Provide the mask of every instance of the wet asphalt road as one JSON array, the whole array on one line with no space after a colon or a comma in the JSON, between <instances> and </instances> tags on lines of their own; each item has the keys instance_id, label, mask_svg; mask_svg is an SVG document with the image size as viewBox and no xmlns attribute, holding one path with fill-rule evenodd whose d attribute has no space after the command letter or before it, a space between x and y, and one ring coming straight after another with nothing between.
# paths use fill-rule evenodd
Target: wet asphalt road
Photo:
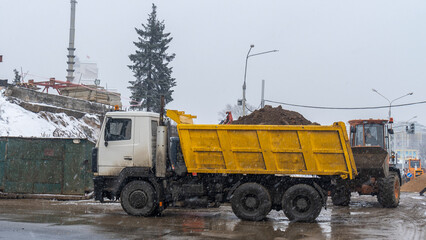
<instances>
[{"instance_id":1,"label":"wet asphalt road","mask_svg":"<svg viewBox=\"0 0 426 240\"><path fill-rule=\"evenodd\" d=\"M266 221L258 222L248 222L239 220L232 212L231 207L227 205L211 209L168 209L164 212L162 217L148 218L131 217L124 213L119 203L99 203L91 200L79 201L23 200L0 200L0 239L263 239L410 239L426 239L426 198L414 193L402 193L400 206L395 209L384 209L377 202L375 197L352 195L352 201L349 207L334 207L329 200L327 210L323 209L316 223L290 223L282 212L271 211Z\"/></svg>"}]
</instances>

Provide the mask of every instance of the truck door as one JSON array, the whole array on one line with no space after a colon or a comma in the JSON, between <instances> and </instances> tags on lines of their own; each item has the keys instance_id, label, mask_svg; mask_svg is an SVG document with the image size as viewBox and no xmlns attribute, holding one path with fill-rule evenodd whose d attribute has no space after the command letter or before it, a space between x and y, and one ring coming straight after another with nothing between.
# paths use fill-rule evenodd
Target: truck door
<instances>
[{"instance_id":1,"label":"truck door","mask_svg":"<svg viewBox=\"0 0 426 240\"><path fill-rule=\"evenodd\" d=\"M105 175L118 175L123 168L133 166L133 160L134 156L133 151L135 134L134 117L116 117L112 118L108 118L102 136L100 144L105 145L99 148L99 173Z\"/></svg>"}]
</instances>

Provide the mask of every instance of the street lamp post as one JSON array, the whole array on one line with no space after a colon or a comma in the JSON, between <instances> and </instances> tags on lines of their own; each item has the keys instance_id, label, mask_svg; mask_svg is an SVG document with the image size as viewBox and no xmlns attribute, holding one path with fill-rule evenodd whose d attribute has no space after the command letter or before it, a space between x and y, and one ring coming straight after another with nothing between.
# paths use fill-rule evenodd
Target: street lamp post
<instances>
[{"instance_id":1,"label":"street lamp post","mask_svg":"<svg viewBox=\"0 0 426 240\"><path fill-rule=\"evenodd\" d=\"M246 57L245 65L244 82L242 87L243 91L243 95L242 104L243 111L242 115L245 116L246 100L245 94L246 90L246 81L247 67L248 59L250 55L249 55L251 51L254 46L253 44L251 45L250 46L250 47Z\"/></svg>"},{"instance_id":2,"label":"street lamp post","mask_svg":"<svg viewBox=\"0 0 426 240\"><path fill-rule=\"evenodd\" d=\"M254 49L254 44L250 45L250 48L247 54L245 64L244 82L242 87L243 91L242 107L243 109L242 115L245 116L246 114L246 96L245 98L246 92L246 82L247 68L248 58L254 56L256 56L269 53L278 52L278 50L272 50L258 53L249 55L253 47Z\"/></svg>"},{"instance_id":3,"label":"street lamp post","mask_svg":"<svg viewBox=\"0 0 426 240\"><path fill-rule=\"evenodd\" d=\"M406 123L408 123L412 120L418 117L416 116L413 117L406 121Z\"/></svg>"},{"instance_id":4,"label":"street lamp post","mask_svg":"<svg viewBox=\"0 0 426 240\"><path fill-rule=\"evenodd\" d=\"M413 95L413 92L408 93L391 101L383 95L376 90L377 89L372 89L373 92L375 92L384 98L389 102L389 121L391 117L391 107L393 102L407 96L412 95Z\"/></svg>"}]
</instances>

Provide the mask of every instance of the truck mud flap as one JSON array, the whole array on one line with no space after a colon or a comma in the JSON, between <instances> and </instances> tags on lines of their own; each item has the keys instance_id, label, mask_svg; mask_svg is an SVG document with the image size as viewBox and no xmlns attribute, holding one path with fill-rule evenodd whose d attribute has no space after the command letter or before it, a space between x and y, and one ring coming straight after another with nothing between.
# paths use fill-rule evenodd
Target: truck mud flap
<instances>
[{"instance_id":1,"label":"truck mud flap","mask_svg":"<svg viewBox=\"0 0 426 240\"><path fill-rule=\"evenodd\" d=\"M238 181L238 182L234 184L230 190L229 190L227 195L226 198L227 201L230 201L232 196L234 192L242 183L242 181Z\"/></svg>"},{"instance_id":2,"label":"truck mud flap","mask_svg":"<svg viewBox=\"0 0 426 240\"><path fill-rule=\"evenodd\" d=\"M327 194L325 192L317 183L313 182L313 185L316 190L317 190L321 197L322 201L322 202L324 209L327 209Z\"/></svg>"}]
</instances>

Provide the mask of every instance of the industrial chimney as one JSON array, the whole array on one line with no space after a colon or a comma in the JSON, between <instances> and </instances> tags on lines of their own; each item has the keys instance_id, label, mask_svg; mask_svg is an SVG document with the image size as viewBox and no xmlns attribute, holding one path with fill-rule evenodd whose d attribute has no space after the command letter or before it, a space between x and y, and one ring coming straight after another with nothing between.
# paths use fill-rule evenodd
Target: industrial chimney
<instances>
[{"instance_id":1,"label":"industrial chimney","mask_svg":"<svg viewBox=\"0 0 426 240\"><path fill-rule=\"evenodd\" d=\"M66 78L68 83L69 82L73 82L74 78L74 66L75 62L74 58L75 58L74 52L75 50L74 46L75 34L75 13L77 0L71 0L71 9L70 28L69 43L68 52L68 56L67 54L68 60L67 62L68 66L67 73L68 73Z\"/></svg>"}]
</instances>

